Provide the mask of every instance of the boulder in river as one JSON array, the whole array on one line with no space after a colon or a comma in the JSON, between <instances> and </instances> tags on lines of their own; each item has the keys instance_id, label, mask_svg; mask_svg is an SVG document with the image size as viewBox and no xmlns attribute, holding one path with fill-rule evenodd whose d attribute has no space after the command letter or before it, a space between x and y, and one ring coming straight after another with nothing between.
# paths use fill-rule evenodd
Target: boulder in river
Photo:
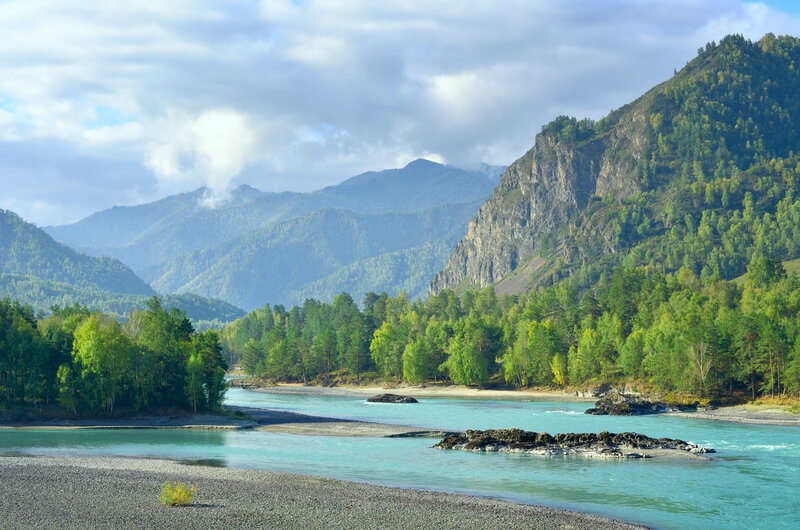
<instances>
[{"instance_id":1,"label":"boulder in river","mask_svg":"<svg viewBox=\"0 0 800 530\"><path fill-rule=\"evenodd\" d=\"M415 398L408 396L397 395L397 394L386 393L369 397L366 402L375 403L419 403Z\"/></svg>"}]
</instances>

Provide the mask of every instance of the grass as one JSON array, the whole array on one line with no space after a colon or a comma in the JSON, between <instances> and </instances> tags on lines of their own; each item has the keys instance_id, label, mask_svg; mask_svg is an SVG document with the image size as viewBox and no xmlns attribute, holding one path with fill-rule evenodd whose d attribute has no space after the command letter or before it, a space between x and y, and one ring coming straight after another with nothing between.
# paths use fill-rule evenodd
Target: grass
<instances>
[{"instance_id":1,"label":"grass","mask_svg":"<svg viewBox=\"0 0 800 530\"><path fill-rule=\"evenodd\" d=\"M177 483L173 486L169 481L163 484L159 498L163 504L170 506L185 506L191 504L192 499L198 489L194 487L188 487L182 483Z\"/></svg>"}]
</instances>

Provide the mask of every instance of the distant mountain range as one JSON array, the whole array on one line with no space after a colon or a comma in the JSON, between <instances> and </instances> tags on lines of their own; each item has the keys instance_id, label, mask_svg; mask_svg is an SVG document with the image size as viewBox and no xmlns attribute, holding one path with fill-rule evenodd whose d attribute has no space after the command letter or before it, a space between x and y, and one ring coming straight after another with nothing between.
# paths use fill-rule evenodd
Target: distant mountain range
<instances>
[{"instance_id":1,"label":"distant mountain range","mask_svg":"<svg viewBox=\"0 0 800 530\"><path fill-rule=\"evenodd\" d=\"M123 316L135 309L144 309L146 299L156 294L152 287L139 278L130 268L113 258L87 256L55 241L41 229L25 221L11 211L0 210L0 297L7 297L31 304L36 310L46 312L53 305L67 306L76 303L101 310L112 315ZM243 315L242 310L228 303L195 295L168 295L163 297L163 306L180 308L200 326L229 322Z\"/></svg>"},{"instance_id":2,"label":"distant mountain range","mask_svg":"<svg viewBox=\"0 0 800 530\"><path fill-rule=\"evenodd\" d=\"M208 191L203 188L147 204L112 208L92 215L74 224L44 228L55 239L93 256L109 255L128 265L157 290L164 293L190 293L219 298L250 310L268 303L300 304L307 296L327 300L347 289L357 301L370 291L395 293L402 288L411 296L424 296L431 276L444 265L448 253L483 200L487 199L504 168L488 166L475 170L466 170L419 159L400 169L365 173L312 193L266 193L244 185L233 191L228 199L215 208L205 207L202 200Z\"/></svg>"}]
</instances>

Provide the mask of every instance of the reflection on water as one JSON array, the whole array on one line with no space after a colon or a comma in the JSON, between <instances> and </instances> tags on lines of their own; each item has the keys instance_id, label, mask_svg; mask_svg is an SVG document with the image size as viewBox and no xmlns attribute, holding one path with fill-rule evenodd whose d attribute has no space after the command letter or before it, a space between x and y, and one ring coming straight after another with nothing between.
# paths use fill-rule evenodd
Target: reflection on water
<instances>
[{"instance_id":1,"label":"reflection on water","mask_svg":"<svg viewBox=\"0 0 800 530\"><path fill-rule=\"evenodd\" d=\"M249 431L138 430L0 430L0 454L115 455L171 458L195 465L224 465L236 468L254 468L317 475L396 486L453 491L595 512L662 527L742 527L777 528L800 527L800 510L796 509L800 488L800 428L755 426L657 416L635 417L594 416L582 414L585 404L565 402L518 402L429 399L414 405L367 405L362 398L260 394L232 388L226 401L230 404L287 410L309 414L447 429L518 427L535 431L560 432L637 431L650 436L680 438L718 449L718 458L710 462L682 460L613 461L570 456L546 457L503 453L479 454L431 449L434 439L317 437Z\"/></svg>"}]
</instances>

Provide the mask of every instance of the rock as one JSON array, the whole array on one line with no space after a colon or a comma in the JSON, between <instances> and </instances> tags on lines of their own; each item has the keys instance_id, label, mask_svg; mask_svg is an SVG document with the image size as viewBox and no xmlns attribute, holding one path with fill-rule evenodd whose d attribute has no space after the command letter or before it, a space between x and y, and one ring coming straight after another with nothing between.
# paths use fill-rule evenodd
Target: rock
<instances>
[{"instance_id":1,"label":"rock","mask_svg":"<svg viewBox=\"0 0 800 530\"><path fill-rule=\"evenodd\" d=\"M367 402L374 403L419 403L415 398L408 396L404 396L388 393L368 397Z\"/></svg>"},{"instance_id":2,"label":"rock","mask_svg":"<svg viewBox=\"0 0 800 530\"><path fill-rule=\"evenodd\" d=\"M608 392L596 402L595 407L586 410L585 414L602 415L637 415L657 413L667 411L666 405L660 402L652 402L637 396L628 395L615 391Z\"/></svg>"},{"instance_id":3,"label":"rock","mask_svg":"<svg viewBox=\"0 0 800 530\"><path fill-rule=\"evenodd\" d=\"M433 448L479 452L517 452L554 455L565 454L577 454L596 457L627 458L645 458L649 456L641 451L658 449L680 451L696 454L715 453L713 449L700 447L695 444L676 439L663 438L655 439L633 432L613 433L605 431L598 433L562 433L551 435L545 432L536 433L513 428L492 430L468 430L464 433L448 435Z\"/></svg>"},{"instance_id":4,"label":"rock","mask_svg":"<svg viewBox=\"0 0 800 530\"><path fill-rule=\"evenodd\" d=\"M638 415L680 411L696 411L698 403L664 403L660 401L651 401L640 396L626 394L615 390L611 390L603 395L596 403L594 408L586 409L585 414L602 415Z\"/></svg>"}]
</instances>

